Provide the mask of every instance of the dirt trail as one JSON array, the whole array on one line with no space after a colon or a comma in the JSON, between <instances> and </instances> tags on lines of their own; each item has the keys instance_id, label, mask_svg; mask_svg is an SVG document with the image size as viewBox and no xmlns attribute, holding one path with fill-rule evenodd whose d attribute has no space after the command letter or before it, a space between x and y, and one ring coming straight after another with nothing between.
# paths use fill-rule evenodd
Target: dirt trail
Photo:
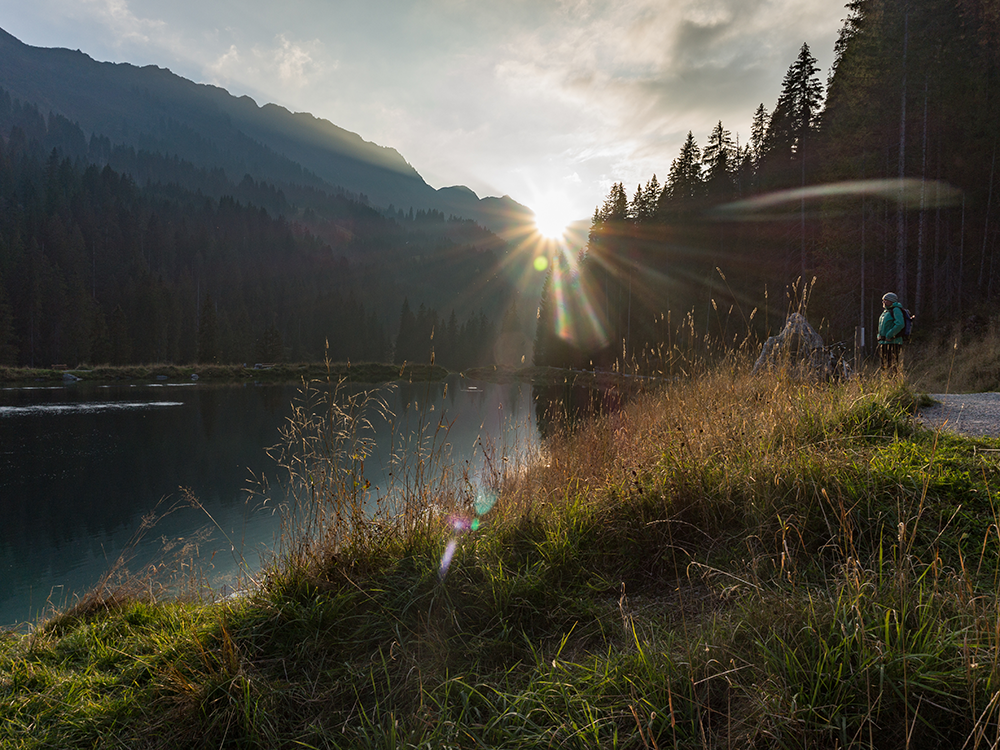
<instances>
[{"instance_id":1,"label":"dirt trail","mask_svg":"<svg viewBox=\"0 0 1000 750\"><path fill-rule=\"evenodd\" d=\"M1000 392L968 394L929 394L937 403L919 410L917 419L927 427L934 428L941 426L945 429L961 434L975 436L1000 437Z\"/></svg>"}]
</instances>

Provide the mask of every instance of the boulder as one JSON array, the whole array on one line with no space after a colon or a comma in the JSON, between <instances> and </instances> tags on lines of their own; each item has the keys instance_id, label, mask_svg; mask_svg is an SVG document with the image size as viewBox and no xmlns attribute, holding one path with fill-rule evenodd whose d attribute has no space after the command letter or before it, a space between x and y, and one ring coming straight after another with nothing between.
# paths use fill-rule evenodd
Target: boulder
<instances>
[{"instance_id":1,"label":"boulder","mask_svg":"<svg viewBox=\"0 0 1000 750\"><path fill-rule=\"evenodd\" d=\"M792 313L788 317L783 328L778 334L767 339L753 369L754 374L779 369L784 370L801 377L830 378L830 355L824 349L823 339L811 326L801 313Z\"/></svg>"}]
</instances>

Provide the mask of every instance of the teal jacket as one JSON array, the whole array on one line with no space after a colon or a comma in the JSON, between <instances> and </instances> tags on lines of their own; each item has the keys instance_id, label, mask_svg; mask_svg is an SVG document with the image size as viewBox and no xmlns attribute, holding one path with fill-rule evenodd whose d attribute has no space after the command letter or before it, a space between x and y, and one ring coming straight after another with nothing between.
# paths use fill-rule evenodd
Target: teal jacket
<instances>
[{"instance_id":1,"label":"teal jacket","mask_svg":"<svg viewBox=\"0 0 1000 750\"><path fill-rule=\"evenodd\" d=\"M878 344L899 344L903 343L901 336L905 326L903 307L900 302L895 302L888 308L884 310L880 317L877 336Z\"/></svg>"}]
</instances>

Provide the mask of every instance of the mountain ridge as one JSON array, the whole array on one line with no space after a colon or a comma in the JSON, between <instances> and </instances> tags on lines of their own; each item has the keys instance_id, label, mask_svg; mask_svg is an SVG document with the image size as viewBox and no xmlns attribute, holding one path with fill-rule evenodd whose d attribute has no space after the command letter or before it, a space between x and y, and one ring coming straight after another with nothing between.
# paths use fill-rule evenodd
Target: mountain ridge
<instances>
[{"instance_id":1,"label":"mountain ridge","mask_svg":"<svg viewBox=\"0 0 1000 750\"><path fill-rule=\"evenodd\" d=\"M205 153L205 143L218 152L229 172L241 169L258 181L297 182L336 193L339 189L362 196L374 207L437 211L473 220L503 237L522 232L534 213L508 196L481 198L465 185L436 189L429 185L395 148L376 144L325 119L306 112L294 112L276 103L258 104L252 97L235 95L217 85L194 82L157 65L137 66L130 63L99 62L78 49L32 47L0 28L0 83L11 95L77 123L86 134L106 136L114 142L139 148L150 146L204 167L221 166ZM204 144L193 144L172 123L191 130ZM270 150L277 158L270 158L262 149ZM229 174L237 182L242 174ZM301 171L301 179L291 177Z\"/></svg>"}]
</instances>

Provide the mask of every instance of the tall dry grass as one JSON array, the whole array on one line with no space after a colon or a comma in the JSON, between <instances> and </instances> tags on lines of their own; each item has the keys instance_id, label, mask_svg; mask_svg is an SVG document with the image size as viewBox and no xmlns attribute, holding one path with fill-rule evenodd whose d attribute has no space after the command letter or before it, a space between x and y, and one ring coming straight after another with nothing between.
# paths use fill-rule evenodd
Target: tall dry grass
<instances>
[{"instance_id":1,"label":"tall dry grass","mask_svg":"<svg viewBox=\"0 0 1000 750\"><path fill-rule=\"evenodd\" d=\"M906 368L915 387L927 392L954 393L1000 391L1000 315L988 319L980 318L963 321L919 337L905 347Z\"/></svg>"},{"instance_id":2,"label":"tall dry grass","mask_svg":"<svg viewBox=\"0 0 1000 750\"><path fill-rule=\"evenodd\" d=\"M749 356L734 355L690 379L638 381L644 388L588 422L548 438L537 461L519 471L502 460L505 448L487 445L486 477L475 477L447 463L440 424L429 417L418 431L418 464L397 474L399 503L369 492L370 420L383 408L369 396L307 390L285 436L283 459L299 492L290 503L284 556L250 596L209 609L137 603L83 616L31 644L0 639L0 740L12 747L113 745L135 747L528 747L695 748L750 747L995 747L1000 741L1000 530L998 443L923 431L911 419L916 397L904 378L861 377L838 383L803 381L780 369L752 377Z\"/></svg>"}]
</instances>

